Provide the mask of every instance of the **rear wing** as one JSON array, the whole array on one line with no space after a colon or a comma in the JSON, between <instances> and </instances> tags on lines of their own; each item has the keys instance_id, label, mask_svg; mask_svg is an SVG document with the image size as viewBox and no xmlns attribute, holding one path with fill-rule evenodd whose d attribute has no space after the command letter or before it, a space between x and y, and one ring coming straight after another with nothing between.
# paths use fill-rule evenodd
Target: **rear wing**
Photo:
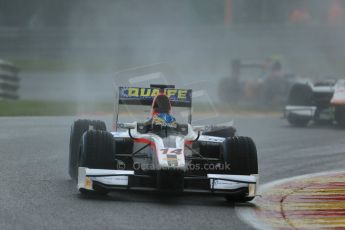
<instances>
[{"instance_id":1,"label":"rear wing","mask_svg":"<svg viewBox=\"0 0 345 230\"><path fill-rule=\"evenodd\" d=\"M130 87L119 87L119 97L118 104L137 105L152 105L154 97L158 95L160 90L159 88L152 88ZM183 89L165 88L164 91L169 98L172 106L179 107L192 107L192 89Z\"/></svg>"},{"instance_id":2,"label":"rear wing","mask_svg":"<svg viewBox=\"0 0 345 230\"><path fill-rule=\"evenodd\" d=\"M163 87L160 85L151 85L151 88L137 87L119 87L116 96L116 101L115 105L113 129L117 130L118 117L119 113L119 105L144 105L151 106L155 97L159 94L160 90L164 90L165 95L169 97L172 107L182 107L189 108L188 121L191 125L192 117L191 113L192 111L192 89L175 89L174 86L169 86L169 88Z\"/></svg>"}]
</instances>

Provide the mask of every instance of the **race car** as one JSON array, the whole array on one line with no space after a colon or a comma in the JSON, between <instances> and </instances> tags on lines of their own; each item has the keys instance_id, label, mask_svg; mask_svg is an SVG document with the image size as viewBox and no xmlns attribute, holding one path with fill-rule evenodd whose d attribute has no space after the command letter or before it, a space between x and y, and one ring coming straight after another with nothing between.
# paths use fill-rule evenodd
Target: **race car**
<instances>
[{"instance_id":1,"label":"race car","mask_svg":"<svg viewBox=\"0 0 345 230\"><path fill-rule=\"evenodd\" d=\"M150 88L136 87L119 87L116 94L118 98L116 98L113 126L114 130L110 132L106 130L106 126L103 121L89 120L78 120L73 123L70 136L69 171L71 178L77 181L77 187L81 194L95 193L100 194L106 194L114 190L133 190L157 192L182 193L197 193L224 196L229 201L245 202L254 199L256 195L258 179L258 171L257 152L255 144L251 138L235 135L236 129L231 126L192 126L192 89L177 89L172 85L150 85ZM138 117L140 113L145 114L150 105L149 117L145 120ZM176 117L181 114L181 118Z\"/></svg>"},{"instance_id":2,"label":"race car","mask_svg":"<svg viewBox=\"0 0 345 230\"><path fill-rule=\"evenodd\" d=\"M261 105L284 105L290 88L299 77L294 74L283 71L282 62L276 59L270 58L264 60L246 59L234 59L231 63L231 75L221 79L219 83L219 99L225 103L234 104L251 104L256 106Z\"/></svg>"},{"instance_id":3,"label":"race car","mask_svg":"<svg viewBox=\"0 0 345 230\"><path fill-rule=\"evenodd\" d=\"M345 79L337 80L330 79L314 83L307 81L304 83L298 83L292 86L288 98L288 105L285 106L284 116L292 126L304 126L308 125L310 121L314 121L316 123L336 123L340 126L345 127Z\"/></svg>"}]
</instances>

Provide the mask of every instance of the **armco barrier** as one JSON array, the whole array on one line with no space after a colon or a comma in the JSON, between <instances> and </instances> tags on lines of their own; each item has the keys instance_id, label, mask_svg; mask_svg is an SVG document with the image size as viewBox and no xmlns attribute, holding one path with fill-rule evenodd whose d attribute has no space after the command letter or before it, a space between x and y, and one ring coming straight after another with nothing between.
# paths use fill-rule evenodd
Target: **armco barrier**
<instances>
[{"instance_id":1,"label":"armco barrier","mask_svg":"<svg viewBox=\"0 0 345 230\"><path fill-rule=\"evenodd\" d=\"M18 90L20 86L20 80L18 76L19 69L11 63L8 62L3 60L0 60L0 100L15 99L19 99Z\"/></svg>"}]
</instances>

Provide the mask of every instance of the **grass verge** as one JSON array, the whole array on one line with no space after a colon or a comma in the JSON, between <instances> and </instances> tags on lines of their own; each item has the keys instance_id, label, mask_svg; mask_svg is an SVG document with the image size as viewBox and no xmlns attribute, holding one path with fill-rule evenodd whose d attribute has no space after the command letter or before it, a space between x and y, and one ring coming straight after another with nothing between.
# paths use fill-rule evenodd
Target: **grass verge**
<instances>
[{"instance_id":1,"label":"grass verge","mask_svg":"<svg viewBox=\"0 0 345 230\"><path fill-rule=\"evenodd\" d=\"M92 114L102 114L113 113L114 104L110 102L101 103L103 102L71 102L41 101L19 100L17 101L0 101L0 116L65 116L69 115ZM279 114L282 109L273 107L268 108L248 106L231 105L213 106L208 106L201 104L195 104L193 110L195 114L209 114L207 113L216 114L244 114L242 115L251 114Z\"/></svg>"},{"instance_id":2,"label":"grass verge","mask_svg":"<svg viewBox=\"0 0 345 230\"><path fill-rule=\"evenodd\" d=\"M113 111L113 103L88 103L66 102L35 101L21 100L16 101L0 101L0 116L54 116L75 115L85 113L107 113Z\"/></svg>"}]
</instances>

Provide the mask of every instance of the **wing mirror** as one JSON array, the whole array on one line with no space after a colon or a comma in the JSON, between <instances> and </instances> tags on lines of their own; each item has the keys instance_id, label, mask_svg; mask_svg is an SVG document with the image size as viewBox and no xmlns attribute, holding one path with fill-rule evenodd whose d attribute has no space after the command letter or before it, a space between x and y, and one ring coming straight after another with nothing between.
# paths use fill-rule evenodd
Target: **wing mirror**
<instances>
[{"instance_id":1,"label":"wing mirror","mask_svg":"<svg viewBox=\"0 0 345 230\"><path fill-rule=\"evenodd\" d=\"M201 125L203 126L193 126L193 130L196 132L202 132L208 129L207 128L205 125Z\"/></svg>"},{"instance_id":2,"label":"wing mirror","mask_svg":"<svg viewBox=\"0 0 345 230\"><path fill-rule=\"evenodd\" d=\"M118 128L123 129L135 129L136 127L136 123L118 123L117 126Z\"/></svg>"}]
</instances>

